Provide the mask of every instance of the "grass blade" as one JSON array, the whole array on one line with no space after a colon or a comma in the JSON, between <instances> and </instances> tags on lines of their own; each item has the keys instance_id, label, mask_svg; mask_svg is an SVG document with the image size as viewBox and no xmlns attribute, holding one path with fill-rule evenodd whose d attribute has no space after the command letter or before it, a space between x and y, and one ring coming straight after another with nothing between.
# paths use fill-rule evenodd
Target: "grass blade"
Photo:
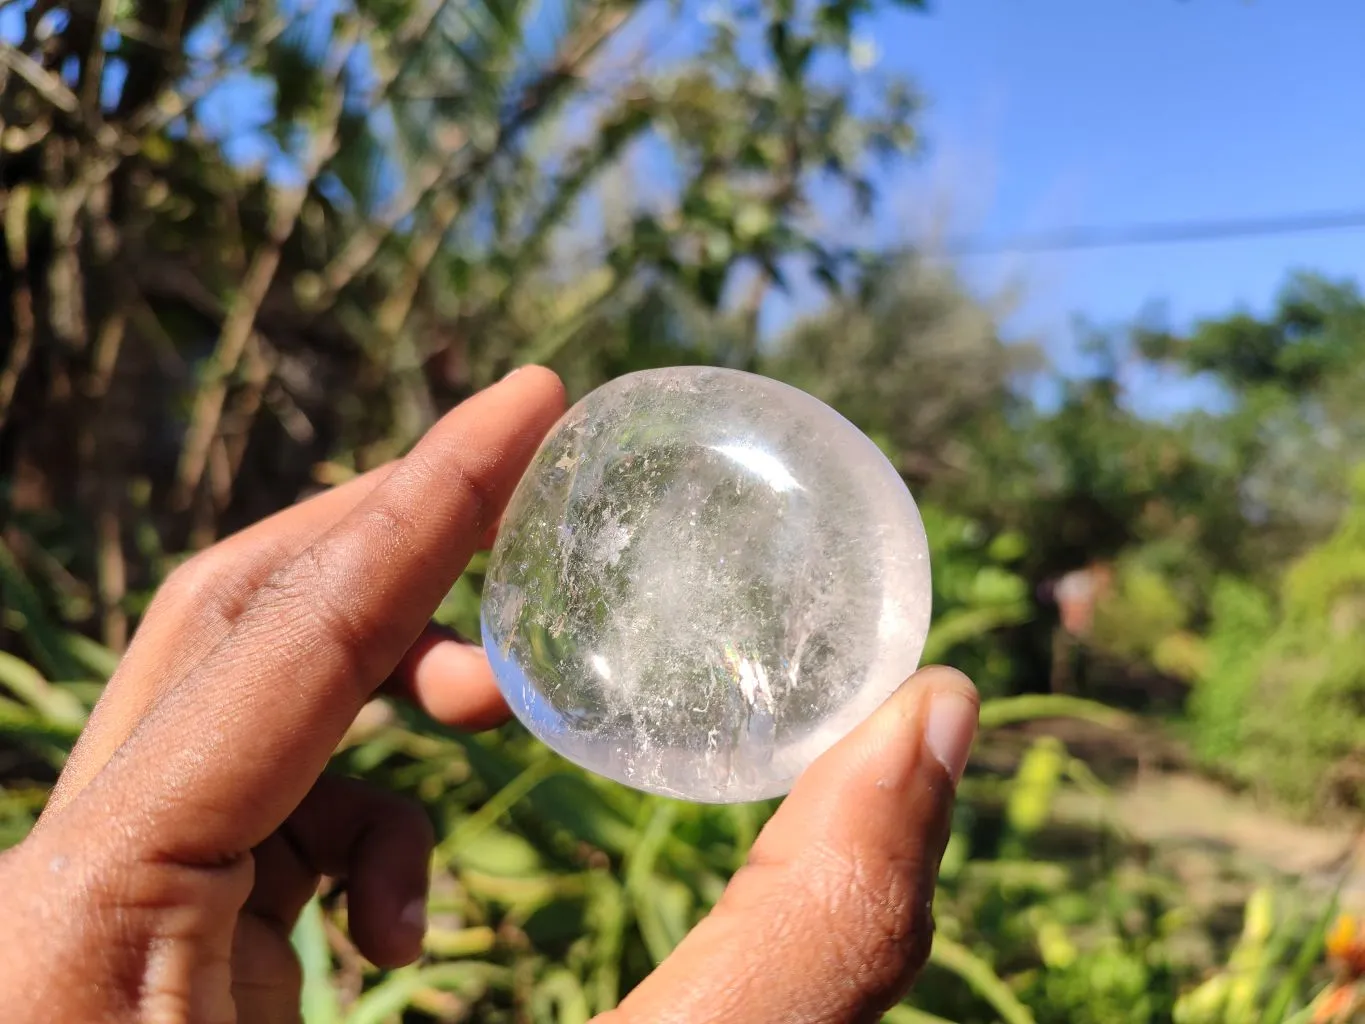
<instances>
[{"instance_id":1,"label":"grass blade","mask_svg":"<svg viewBox=\"0 0 1365 1024\"><path fill-rule=\"evenodd\" d=\"M318 898L314 897L304 908L291 936L291 942L298 957L302 971L301 1012L303 1024L341 1024L342 1016L337 994L330 983L332 960L323 920L323 914Z\"/></svg>"},{"instance_id":2,"label":"grass blade","mask_svg":"<svg viewBox=\"0 0 1365 1024\"><path fill-rule=\"evenodd\" d=\"M1008 986L994 971L989 964L961 944L942 936L936 936L931 951L930 962L956 975L995 1010L1007 1024L1035 1024L1033 1015Z\"/></svg>"},{"instance_id":3,"label":"grass blade","mask_svg":"<svg viewBox=\"0 0 1365 1024\"><path fill-rule=\"evenodd\" d=\"M1126 730L1134 728L1136 723L1132 716L1103 704L1082 698L1059 694L1031 694L1020 696L988 700L982 703L980 711L980 728L995 728L1018 723L1053 718L1073 718L1088 721L1111 729Z\"/></svg>"},{"instance_id":4,"label":"grass blade","mask_svg":"<svg viewBox=\"0 0 1365 1024\"><path fill-rule=\"evenodd\" d=\"M477 963L449 963L396 971L356 1000L345 1020L346 1024L385 1024L408 1008L419 993L425 990L453 991L470 1000L479 998L493 985L510 981L510 972L492 965Z\"/></svg>"},{"instance_id":5,"label":"grass blade","mask_svg":"<svg viewBox=\"0 0 1365 1024\"><path fill-rule=\"evenodd\" d=\"M900 1004L894 1006L885 1013L882 1019L882 1024L955 1024L945 1018L906 1005Z\"/></svg>"}]
</instances>

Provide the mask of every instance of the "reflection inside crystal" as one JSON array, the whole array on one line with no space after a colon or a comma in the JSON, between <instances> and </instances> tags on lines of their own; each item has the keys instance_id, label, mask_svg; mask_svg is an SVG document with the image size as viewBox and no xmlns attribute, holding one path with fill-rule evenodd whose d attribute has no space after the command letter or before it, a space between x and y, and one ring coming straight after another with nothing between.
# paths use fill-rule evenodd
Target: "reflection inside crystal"
<instances>
[{"instance_id":1,"label":"reflection inside crystal","mask_svg":"<svg viewBox=\"0 0 1365 1024\"><path fill-rule=\"evenodd\" d=\"M764 483L779 493L794 489L800 489L801 486L779 459L771 453L755 447L735 444L714 446L713 450L729 458L754 474Z\"/></svg>"},{"instance_id":2,"label":"reflection inside crystal","mask_svg":"<svg viewBox=\"0 0 1365 1024\"><path fill-rule=\"evenodd\" d=\"M699 801L741 801L781 795L812 760L874 710L916 666L928 626L930 595L927 547L915 503L882 453L846 420L807 394L759 376L709 368L682 368L629 375L600 388L569 411L542 445L506 510L485 583L482 632L495 675L515 714L543 741L586 768L642 790Z\"/></svg>"}]
</instances>

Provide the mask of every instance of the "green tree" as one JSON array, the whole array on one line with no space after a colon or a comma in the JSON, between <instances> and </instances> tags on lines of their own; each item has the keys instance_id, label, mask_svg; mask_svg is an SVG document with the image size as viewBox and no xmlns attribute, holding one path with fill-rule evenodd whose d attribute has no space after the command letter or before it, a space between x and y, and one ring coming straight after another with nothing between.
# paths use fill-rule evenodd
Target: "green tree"
<instances>
[{"instance_id":1,"label":"green tree","mask_svg":"<svg viewBox=\"0 0 1365 1024\"><path fill-rule=\"evenodd\" d=\"M522 361L553 361L578 391L642 363L752 360L761 298L802 264L839 286L856 283L863 261L806 217L814 183L841 185L853 209L872 209L871 163L913 146L914 93L894 76L859 77L848 59L866 4L829 0L802 6L767 0L698 26L694 13L660 3L566 0L546 10L515 0L473 3L366 0L319 6L267 0L149 0L68 7L29 0L21 39L0 48L0 107L5 155L0 173L0 474L11 561L38 585L40 599L120 648L142 597L166 568L162 552L194 548L299 496L402 451L443 408ZM654 59L661 43L683 40L680 59Z\"/></svg>"},{"instance_id":2,"label":"green tree","mask_svg":"<svg viewBox=\"0 0 1365 1024\"><path fill-rule=\"evenodd\" d=\"M1264 316L1245 311L1201 321L1184 334L1153 330L1138 332L1135 340L1144 355L1219 384L1232 407L1225 412L1193 419L1202 446L1236 475L1236 492L1243 514L1253 526L1261 564L1278 565L1333 529L1349 499L1348 475L1341 470L1365 458L1365 426L1357 413L1365 396L1365 302L1356 284L1300 272L1290 277Z\"/></svg>"},{"instance_id":3,"label":"green tree","mask_svg":"<svg viewBox=\"0 0 1365 1024\"><path fill-rule=\"evenodd\" d=\"M1218 593L1208 641L1210 656L1191 703L1196 739L1207 758L1234 771L1244 782L1301 811L1365 807L1365 649L1359 628L1365 621L1365 474L1355 471L1351 502L1336 531L1293 562L1272 595L1233 580L1225 581Z\"/></svg>"},{"instance_id":4,"label":"green tree","mask_svg":"<svg viewBox=\"0 0 1365 1024\"><path fill-rule=\"evenodd\" d=\"M785 331L759 365L766 372L796 384L840 410L883 447L915 490L946 497L955 505L969 504L962 491L975 488L992 467L982 456L1003 456L994 443L1011 436L1026 409L1016 387L1025 374L1042 366L1037 346L1021 342L1005 344L990 308L970 294L951 271L914 255L892 255L874 264L859 289Z\"/></svg>"}]
</instances>

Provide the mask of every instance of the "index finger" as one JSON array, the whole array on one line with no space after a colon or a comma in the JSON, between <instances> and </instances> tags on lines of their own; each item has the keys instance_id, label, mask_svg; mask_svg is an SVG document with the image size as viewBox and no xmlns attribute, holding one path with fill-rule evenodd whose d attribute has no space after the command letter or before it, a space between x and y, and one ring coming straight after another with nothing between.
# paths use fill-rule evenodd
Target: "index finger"
<instances>
[{"instance_id":1,"label":"index finger","mask_svg":"<svg viewBox=\"0 0 1365 1024\"><path fill-rule=\"evenodd\" d=\"M81 797L132 830L149 855L190 863L213 863L259 843L284 821L317 779L350 722L408 650L502 508L563 405L562 384L547 370L531 367L468 400L440 421L346 516L266 578L223 640L138 725Z\"/></svg>"},{"instance_id":2,"label":"index finger","mask_svg":"<svg viewBox=\"0 0 1365 1024\"><path fill-rule=\"evenodd\" d=\"M184 565L157 592L128 649L93 710L48 799L40 826L69 804L100 770L161 696L222 640L261 579L278 563L297 554L373 490L394 468L388 463L335 488L286 509L226 539ZM199 582L211 576L216 586L208 587Z\"/></svg>"}]
</instances>

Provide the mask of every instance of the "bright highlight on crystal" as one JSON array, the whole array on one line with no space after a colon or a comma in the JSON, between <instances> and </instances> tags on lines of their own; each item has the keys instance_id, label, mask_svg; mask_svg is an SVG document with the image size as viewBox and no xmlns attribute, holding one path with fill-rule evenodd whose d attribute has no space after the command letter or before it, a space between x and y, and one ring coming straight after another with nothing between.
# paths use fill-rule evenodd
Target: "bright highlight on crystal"
<instances>
[{"instance_id":1,"label":"bright highlight on crystal","mask_svg":"<svg viewBox=\"0 0 1365 1024\"><path fill-rule=\"evenodd\" d=\"M875 710L917 667L930 622L931 588L927 541L916 505L892 465L869 439L835 411L802 391L763 377L731 370L691 367L628 374L594 391L565 414L544 442L507 507L485 579L482 638L500 686L516 716L539 738L576 764L637 789L698 802L743 802L783 795L811 762Z\"/></svg>"}]
</instances>

